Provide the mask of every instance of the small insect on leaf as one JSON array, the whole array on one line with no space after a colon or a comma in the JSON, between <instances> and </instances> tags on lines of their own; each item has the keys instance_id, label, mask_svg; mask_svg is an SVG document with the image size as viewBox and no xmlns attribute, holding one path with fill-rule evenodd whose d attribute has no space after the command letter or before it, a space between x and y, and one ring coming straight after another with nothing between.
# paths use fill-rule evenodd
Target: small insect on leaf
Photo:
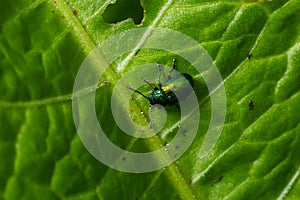
<instances>
[{"instance_id":1,"label":"small insect on leaf","mask_svg":"<svg viewBox=\"0 0 300 200\"><path fill-rule=\"evenodd\" d=\"M177 105L178 103L178 99L183 100L188 96L191 91L190 89L189 89L191 85L193 88L193 79L191 75L186 73L182 73L174 76L172 78L171 74L176 68L176 59L173 59L173 66L169 73L167 81L163 82L160 81L161 77L162 71L160 63L156 63L159 71L158 82L158 86L151 83L147 80L144 78L141 79L154 90L151 93L148 97L139 91L134 89L129 86L127 88L139 94L148 100L150 104L150 128L152 128L152 110L154 105L158 104L162 106L168 106ZM176 91L176 96L174 92L174 91Z\"/></svg>"}]
</instances>

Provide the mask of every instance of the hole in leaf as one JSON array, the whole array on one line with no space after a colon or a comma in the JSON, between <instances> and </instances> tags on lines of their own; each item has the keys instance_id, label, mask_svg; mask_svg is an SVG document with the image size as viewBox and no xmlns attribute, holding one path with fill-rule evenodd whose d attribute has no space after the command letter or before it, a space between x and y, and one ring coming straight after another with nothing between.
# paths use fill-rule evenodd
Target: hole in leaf
<instances>
[{"instance_id":1,"label":"hole in leaf","mask_svg":"<svg viewBox=\"0 0 300 200\"><path fill-rule=\"evenodd\" d=\"M108 6L102 15L105 22L110 23L117 23L125 20L129 18L133 19L133 20L135 24L139 24L142 22L143 18L143 14L144 10L140 3L140 0L117 0L117 2L113 4L108 5Z\"/></svg>"}]
</instances>

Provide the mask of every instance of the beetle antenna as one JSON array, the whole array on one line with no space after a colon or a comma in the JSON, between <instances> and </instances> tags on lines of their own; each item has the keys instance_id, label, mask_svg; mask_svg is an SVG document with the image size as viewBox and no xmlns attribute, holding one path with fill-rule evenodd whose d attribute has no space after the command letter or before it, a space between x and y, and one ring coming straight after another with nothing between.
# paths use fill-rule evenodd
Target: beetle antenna
<instances>
[{"instance_id":1,"label":"beetle antenna","mask_svg":"<svg viewBox=\"0 0 300 200\"><path fill-rule=\"evenodd\" d=\"M132 90L134 92L139 94L148 100L148 97L147 97L139 91L134 89L128 85L128 87L127 85L128 89Z\"/></svg>"},{"instance_id":2,"label":"beetle antenna","mask_svg":"<svg viewBox=\"0 0 300 200\"><path fill-rule=\"evenodd\" d=\"M171 78L171 74L176 68L176 57L175 59L174 57L173 62L172 68L169 73L168 80L172 79Z\"/></svg>"},{"instance_id":3,"label":"beetle antenna","mask_svg":"<svg viewBox=\"0 0 300 200\"><path fill-rule=\"evenodd\" d=\"M153 85L147 80L145 78L141 78L143 81L154 89L159 89Z\"/></svg>"},{"instance_id":4,"label":"beetle antenna","mask_svg":"<svg viewBox=\"0 0 300 200\"><path fill-rule=\"evenodd\" d=\"M162 86L161 79L160 81L161 77L162 71L160 63L158 61L157 66L159 70L158 81L158 85L161 86Z\"/></svg>"},{"instance_id":5,"label":"beetle antenna","mask_svg":"<svg viewBox=\"0 0 300 200\"><path fill-rule=\"evenodd\" d=\"M175 57L173 60L173 62L172 71L176 69L176 67L177 61Z\"/></svg>"}]
</instances>

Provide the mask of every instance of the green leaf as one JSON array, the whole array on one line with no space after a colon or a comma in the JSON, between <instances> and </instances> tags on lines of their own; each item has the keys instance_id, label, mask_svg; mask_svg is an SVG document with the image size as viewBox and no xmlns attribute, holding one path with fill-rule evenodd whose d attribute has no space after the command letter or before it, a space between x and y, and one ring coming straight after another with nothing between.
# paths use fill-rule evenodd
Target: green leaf
<instances>
[{"instance_id":1,"label":"green leaf","mask_svg":"<svg viewBox=\"0 0 300 200\"><path fill-rule=\"evenodd\" d=\"M300 75L300 0L259 0L203 1L190 0L174 1L170 0L158 1L135 0L127 1L118 0L114 1L64 1L60 0L44 1L3 1L0 10L0 112L0 199L181 199L299 199L300 147L300 89L299 85ZM210 153L202 159L199 155L210 121L211 109L210 95L203 79L185 59L177 57L178 71L191 74L195 80L195 90L199 103L201 119L196 137L189 149L177 161L162 169L152 172L136 174L117 171L103 164L93 157L85 147L79 137L75 128L72 110L72 93L76 75L83 61L92 50L111 36L138 27L167 28L189 36L203 46L213 59L224 81L227 101L226 120L220 137ZM120 148L135 152L146 152L161 148L172 140L176 132L180 113L176 107L166 107L168 115L167 122L160 134L147 139L139 139L128 135L120 129L113 119L110 106L112 92L117 82L128 72L142 64L159 62L170 67L175 54L153 49L136 49L119 58L108 68L98 84L95 101L98 120L109 139ZM145 125L149 123L149 101L134 94L128 110L137 124ZM148 87L141 87L142 91L149 94ZM125 70L120 71L118 66L122 62ZM249 103L252 99L254 107L249 109ZM167 137L162 137L162 133L167 133ZM128 100L120 99L120 103Z\"/></svg>"}]
</instances>

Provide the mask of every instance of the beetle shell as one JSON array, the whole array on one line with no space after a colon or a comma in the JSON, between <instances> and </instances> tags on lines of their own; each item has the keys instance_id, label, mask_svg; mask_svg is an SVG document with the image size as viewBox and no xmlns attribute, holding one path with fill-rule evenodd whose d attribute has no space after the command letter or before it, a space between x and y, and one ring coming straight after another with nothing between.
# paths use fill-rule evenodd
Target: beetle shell
<instances>
[{"instance_id":1,"label":"beetle shell","mask_svg":"<svg viewBox=\"0 0 300 200\"><path fill-rule=\"evenodd\" d=\"M161 106L172 105L178 103L178 97L179 99L183 99L191 92L189 89L189 85L193 86L193 80L191 76L191 75L182 73L184 74L180 74L173 77L167 81L161 84L161 89L156 89L150 94L148 98L150 102L151 105L158 104L163 105Z\"/></svg>"}]
</instances>

